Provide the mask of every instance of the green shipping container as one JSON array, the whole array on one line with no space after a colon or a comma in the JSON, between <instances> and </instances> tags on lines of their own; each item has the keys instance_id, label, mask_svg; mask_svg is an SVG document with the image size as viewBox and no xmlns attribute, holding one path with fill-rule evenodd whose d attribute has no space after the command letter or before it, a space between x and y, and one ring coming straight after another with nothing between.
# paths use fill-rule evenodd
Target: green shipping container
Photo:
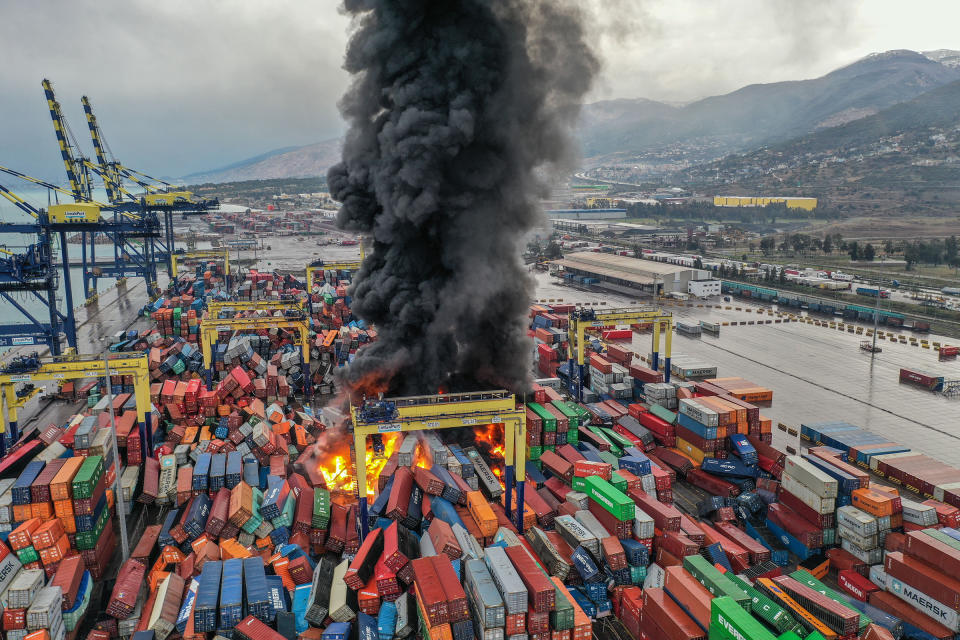
<instances>
[{"instance_id":1,"label":"green shipping container","mask_svg":"<svg viewBox=\"0 0 960 640\"><path fill-rule=\"evenodd\" d=\"M104 508L92 531L77 532L76 537L76 548L79 550L87 550L94 549L110 518L110 511Z\"/></svg>"},{"instance_id":2,"label":"green shipping container","mask_svg":"<svg viewBox=\"0 0 960 640\"><path fill-rule=\"evenodd\" d=\"M635 446L633 442L610 428L601 428L606 437L622 449Z\"/></svg>"},{"instance_id":3,"label":"green shipping container","mask_svg":"<svg viewBox=\"0 0 960 640\"><path fill-rule=\"evenodd\" d=\"M723 596L712 599L711 604L711 614L709 634L710 640L776 640L775 636L764 627L761 623L739 606L737 602L730 597Z\"/></svg>"},{"instance_id":4,"label":"green shipping container","mask_svg":"<svg viewBox=\"0 0 960 640\"><path fill-rule=\"evenodd\" d=\"M550 404L564 415L568 420L570 430L571 429L576 429L579 425L579 414L568 406L567 402L556 400L550 402Z\"/></svg>"},{"instance_id":5,"label":"green shipping container","mask_svg":"<svg viewBox=\"0 0 960 640\"><path fill-rule=\"evenodd\" d=\"M321 488L314 488L314 496L312 518L311 524L314 529L327 529L330 519L330 495L328 490Z\"/></svg>"},{"instance_id":6,"label":"green shipping container","mask_svg":"<svg viewBox=\"0 0 960 640\"><path fill-rule=\"evenodd\" d=\"M607 463L611 465L614 470L619 469L619 457L610 452L600 451L599 455L602 461Z\"/></svg>"},{"instance_id":7,"label":"green shipping container","mask_svg":"<svg viewBox=\"0 0 960 640\"><path fill-rule=\"evenodd\" d=\"M836 528L828 528L823 530L822 534L823 536L823 544L826 546L831 546L836 544Z\"/></svg>"},{"instance_id":8,"label":"green shipping container","mask_svg":"<svg viewBox=\"0 0 960 640\"><path fill-rule=\"evenodd\" d=\"M543 450L543 446L529 446L528 449L528 458L532 461L538 461L542 454Z\"/></svg>"},{"instance_id":9,"label":"green shipping container","mask_svg":"<svg viewBox=\"0 0 960 640\"><path fill-rule=\"evenodd\" d=\"M563 590L555 586L555 606L553 611L549 613L550 625L552 630L562 631L574 628L575 612L573 607Z\"/></svg>"},{"instance_id":10,"label":"green shipping container","mask_svg":"<svg viewBox=\"0 0 960 640\"><path fill-rule=\"evenodd\" d=\"M671 424L675 424L677 418L676 413L657 404L650 404L649 407L650 412L667 422Z\"/></svg>"},{"instance_id":11,"label":"green shipping container","mask_svg":"<svg viewBox=\"0 0 960 640\"><path fill-rule=\"evenodd\" d=\"M732 582L744 590L752 599L750 611L756 617L765 622L779 633L795 631L799 633L805 633L804 627L786 610L766 595L755 589L745 581L734 574L725 574Z\"/></svg>"},{"instance_id":12,"label":"green shipping container","mask_svg":"<svg viewBox=\"0 0 960 640\"><path fill-rule=\"evenodd\" d=\"M263 495L259 488L252 488L252 496L253 512L251 517L241 528L244 532L252 534L263 522L263 518L260 512L260 508L263 500Z\"/></svg>"},{"instance_id":13,"label":"green shipping container","mask_svg":"<svg viewBox=\"0 0 960 640\"><path fill-rule=\"evenodd\" d=\"M797 632L793 631L787 631L778 636L778 640L804 640ZM810 640L814 640L811 634Z\"/></svg>"},{"instance_id":14,"label":"green shipping container","mask_svg":"<svg viewBox=\"0 0 960 640\"><path fill-rule=\"evenodd\" d=\"M957 540L935 529L925 529L920 532L938 541L959 551L960 551L960 541Z\"/></svg>"},{"instance_id":15,"label":"green shipping container","mask_svg":"<svg viewBox=\"0 0 960 640\"><path fill-rule=\"evenodd\" d=\"M647 575L647 566L636 566L630 565L631 584L636 585L642 585Z\"/></svg>"},{"instance_id":16,"label":"green shipping container","mask_svg":"<svg viewBox=\"0 0 960 640\"><path fill-rule=\"evenodd\" d=\"M83 463L74 478L72 484L72 498L77 499L90 498L104 472L103 459L101 456L88 456Z\"/></svg>"},{"instance_id":17,"label":"green shipping container","mask_svg":"<svg viewBox=\"0 0 960 640\"><path fill-rule=\"evenodd\" d=\"M859 631L863 631L872 621L871 619L857 610L847 605L843 598L835 591L831 589L824 584L807 571L803 569L799 569L793 572L790 576L799 582L808 586L840 604L849 610L859 615L859 623L858 627Z\"/></svg>"},{"instance_id":18,"label":"green shipping container","mask_svg":"<svg viewBox=\"0 0 960 640\"><path fill-rule=\"evenodd\" d=\"M568 431L566 435L567 439L567 443L575 445L579 443L579 434L578 430L572 430L574 429Z\"/></svg>"},{"instance_id":19,"label":"green shipping container","mask_svg":"<svg viewBox=\"0 0 960 640\"><path fill-rule=\"evenodd\" d=\"M579 416L578 426L586 426L591 420L591 415L585 408L574 402L566 402L567 406Z\"/></svg>"},{"instance_id":20,"label":"green shipping container","mask_svg":"<svg viewBox=\"0 0 960 640\"><path fill-rule=\"evenodd\" d=\"M610 445L610 452L618 457L622 455L622 449L609 439L600 427L594 426L589 426L588 429L593 433Z\"/></svg>"},{"instance_id":21,"label":"green shipping container","mask_svg":"<svg viewBox=\"0 0 960 640\"><path fill-rule=\"evenodd\" d=\"M585 479L585 488L582 490L605 510L621 521L632 521L635 517L636 504L622 492L614 488L610 483L598 476L591 476Z\"/></svg>"},{"instance_id":22,"label":"green shipping container","mask_svg":"<svg viewBox=\"0 0 960 640\"><path fill-rule=\"evenodd\" d=\"M746 592L718 570L707 560L699 555L691 555L683 558L683 567L711 592L715 597L726 596L731 598L745 610L751 607L752 599Z\"/></svg>"},{"instance_id":23,"label":"green shipping container","mask_svg":"<svg viewBox=\"0 0 960 640\"><path fill-rule=\"evenodd\" d=\"M571 486L574 491L582 492L586 493L586 477L573 476Z\"/></svg>"},{"instance_id":24,"label":"green shipping container","mask_svg":"<svg viewBox=\"0 0 960 640\"><path fill-rule=\"evenodd\" d=\"M535 412L542 422L544 432L556 432L556 417L545 409L543 406L537 403L528 403L526 407Z\"/></svg>"},{"instance_id":25,"label":"green shipping container","mask_svg":"<svg viewBox=\"0 0 960 640\"><path fill-rule=\"evenodd\" d=\"M17 556L22 564L26 564L38 561L39 559L39 554L35 548L31 545L17 550Z\"/></svg>"}]
</instances>

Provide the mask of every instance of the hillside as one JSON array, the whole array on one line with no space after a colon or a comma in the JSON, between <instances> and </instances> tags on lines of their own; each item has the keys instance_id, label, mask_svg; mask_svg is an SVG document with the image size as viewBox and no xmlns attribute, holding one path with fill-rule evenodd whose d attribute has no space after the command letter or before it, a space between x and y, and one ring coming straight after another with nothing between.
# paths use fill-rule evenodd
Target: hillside
<instances>
[{"instance_id":1,"label":"hillside","mask_svg":"<svg viewBox=\"0 0 960 640\"><path fill-rule=\"evenodd\" d=\"M184 178L191 183L216 183L279 178L295 178L323 176L331 165L339 161L341 142L338 138L298 147L289 147L273 151L214 170L193 174Z\"/></svg>"},{"instance_id":2,"label":"hillside","mask_svg":"<svg viewBox=\"0 0 960 640\"><path fill-rule=\"evenodd\" d=\"M898 50L872 55L816 79L750 85L728 94L706 98L683 106L675 106L648 100L621 100L600 102L586 106L580 131L585 155L593 165L618 162L647 163L668 168L711 160L732 152L787 139L870 115L892 105L909 100L932 89L960 79L960 68L947 66L915 51ZM931 52L946 62L951 61L950 52Z\"/></svg>"},{"instance_id":3,"label":"hillside","mask_svg":"<svg viewBox=\"0 0 960 640\"><path fill-rule=\"evenodd\" d=\"M895 211L953 215L960 198L955 187L960 180L960 80L924 94L910 101L889 107L874 115L741 155L732 155L718 161L690 168L675 175L675 179L715 192L775 191L818 196L829 206L852 213Z\"/></svg>"}]
</instances>

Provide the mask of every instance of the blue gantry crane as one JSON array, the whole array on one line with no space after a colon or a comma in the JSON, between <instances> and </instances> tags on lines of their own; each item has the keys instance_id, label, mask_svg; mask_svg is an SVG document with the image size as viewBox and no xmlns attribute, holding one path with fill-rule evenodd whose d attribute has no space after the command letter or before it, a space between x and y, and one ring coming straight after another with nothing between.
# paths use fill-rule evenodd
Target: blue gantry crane
<instances>
[{"instance_id":1,"label":"blue gantry crane","mask_svg":"<svg viewBox=\"0 0 960 640\"><path fill-rule=\"evenodd\" d=\"M0 250L0 297L19 313L25 322L0 325L0 346L47 345L52 355L59 356L62 352L60 334L65 332L68 345L75 349L77 345L76 326L73 309L71 284L67 265L64 267L65 309L61 311L58 304L58 273L53 263L51 237L55 231L46 212L35 208L1 184L0 194L33 219L29 222L0 224L0 233L33 235L37 240L20 251L11 251L9 247ZM15 298L13 293L23 293L40 301L47 308L48 318L41 320ZM68 264L65 235L67 228L59 232L64 265Z\"/></svg>"}]
</instances>

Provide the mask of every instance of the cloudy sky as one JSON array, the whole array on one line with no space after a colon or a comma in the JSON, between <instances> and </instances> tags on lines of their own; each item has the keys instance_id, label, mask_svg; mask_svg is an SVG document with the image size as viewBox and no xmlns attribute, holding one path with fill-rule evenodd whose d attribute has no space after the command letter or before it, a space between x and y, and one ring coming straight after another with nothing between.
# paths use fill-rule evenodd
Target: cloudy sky
<instances>
[{"instance_id":1,"label":"cloudy sky","mask_svg":"<svg viewBox=\"0 0 960 640\"><path fill-rule=\"evenodd\" d=\"M0 114L0 163L45 178L62 181L62 169L40 83L44 77L51 79L68 121L86 153L92 154L79 97L88 94L112 151L122 163L155 175L177 176L218 167L277 148L310 143L339 135L343 129L335 103L349 80L340 68L349 22L337 9L340 0L9 0L0 4ZM892 49L959 48L960 2L953 0L580 0L591 15L592 36L605 67L591 98L638 97L679 102L728 92L746 84L815 77L870 53Z\"/></svg>"}]
</instances>

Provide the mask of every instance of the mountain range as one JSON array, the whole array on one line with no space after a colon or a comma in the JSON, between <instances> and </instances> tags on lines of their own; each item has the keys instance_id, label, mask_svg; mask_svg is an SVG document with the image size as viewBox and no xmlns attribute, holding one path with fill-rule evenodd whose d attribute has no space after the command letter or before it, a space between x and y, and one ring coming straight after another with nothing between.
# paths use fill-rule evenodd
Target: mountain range
<instances>
[{"instance_id":1,"label":"mountain range","mask_svg":"<svg viewBox=\"0 0 960 640\"><path fill-rule=\"evenodd\" d=\"M871 55L815 79L750 85L724 95L714 96L680 105L639 98L608 100L585 105L578 131L586 166L640 164L669 171L710 162L735 152L743 152L866 118L889 107L909 101L929 91L960 80L960 51L939 50L920 53L906 50L895 50ZM339 158L340 140L329 140L308 145L275 150L228 166L186 177L192 183L322 175Z\"/></svg>"}]
</instances>

